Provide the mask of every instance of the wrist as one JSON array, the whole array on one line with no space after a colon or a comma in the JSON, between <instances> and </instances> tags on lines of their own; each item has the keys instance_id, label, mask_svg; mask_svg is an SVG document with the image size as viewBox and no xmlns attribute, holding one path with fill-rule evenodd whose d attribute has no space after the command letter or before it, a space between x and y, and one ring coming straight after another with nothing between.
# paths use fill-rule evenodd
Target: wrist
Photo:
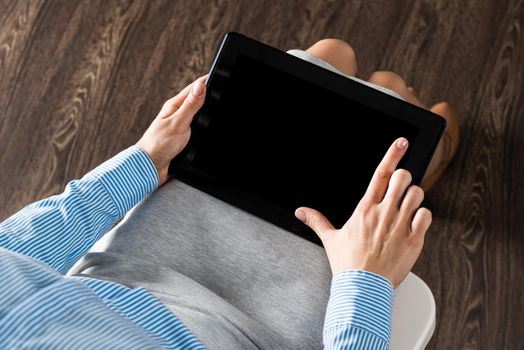
<instances>
[{"instance_id":1,"label":"wrist","mask_svg":"<svg viewBox=\"0 0 524 350\"><path fill-rule=\"evenodd\" d=\"M332 280L340 279L350 275L363 275L372 276L375 280L382 281L383 286L388 286L392 289L394 289L394 285L390 279L378 273L364 269L359 269L349 268L347 269L343 269L333 273Z\"/></svg>"},{"instance_id":2,"label":"wrist","mask_svg":"<svg viewBox=\"0 0 524 350\"><path fill-rule=\"evenodd\" d=\"M332 279L330 297L327 308L324 328L326 332L331 332L342 327L357 325L361 328L379 337L387 344L390 342L390 334L391 316L393 301L393 289L391 283L383 277L372 272L360 270L344 270L336 273Z\"/></svg>"},{"instance_id":3,"label":"wrist","mask_svg":"<svg viewBox=\"0 0 524 350\"><path fill-rule=\"evenodd\" d=\"M158 186L162 185L167 179L167 170L168 166L165 166L165 171L159 164L159 162L154 155L154 153L145 146L141 144L140 140L139 142L138 142L134 145L146 156L153 166L155 168L158 182Z\"/></svg>"},{"instance_id":4,"label":"wrist","mask_svg":"<svg viewBox=\"0 0 524 350\"><path fill-rule=\"evenodd\" d=\"M159 180L159 186L165 184L163 183L167 182L168 176L168 170L169 166L165 166L161 168L156 168Z\"/></svg>"}]
</instances>

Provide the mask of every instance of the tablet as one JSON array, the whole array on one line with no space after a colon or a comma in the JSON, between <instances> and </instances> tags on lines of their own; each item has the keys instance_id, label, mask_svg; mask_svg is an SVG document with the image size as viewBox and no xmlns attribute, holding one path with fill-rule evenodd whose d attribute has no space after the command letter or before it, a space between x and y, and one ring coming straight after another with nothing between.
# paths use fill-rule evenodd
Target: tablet
<instances>
[{"instance_id":1,"label":"tablet","mask_svg":"<svg viewBox=\"0 0 524 350\"><path fill-rule=\"evenodd\" d=\"M402 136L409 140L410 146L399 166L411 172L414 183L419 184L445 128L445 120L435 114L309 62L235 32L226 34L218 49L206 82L207 90L206 100L191 124L192 134L187 148L170 163L170 174L188 184L313 242L321 244L315 233L294 217L296 207L307 206L319 210L337 227L341 227L348 219L365 192L374 171L388 148L395 139Z\"/></svg>"}]
</instances>

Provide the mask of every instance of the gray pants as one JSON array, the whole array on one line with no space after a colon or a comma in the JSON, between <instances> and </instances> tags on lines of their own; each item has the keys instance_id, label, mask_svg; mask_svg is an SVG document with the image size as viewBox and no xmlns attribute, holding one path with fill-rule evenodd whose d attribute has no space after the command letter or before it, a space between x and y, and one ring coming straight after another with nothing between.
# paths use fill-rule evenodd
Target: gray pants
<instances>
[{"instance_id":1,"label":"gray pants","mask_svg":"<svg viewBox=\"0 0 524 350\"><path fill-rule=\"evenodd\" d=\"M103 239L108 243L102 252L88 253L71 272L101 279L112 280L131 287L143 286L168 306L194 333L209 349L321 349L323 320L329 295L331 273L323 248L225 203L179 181L173 180L160 188L141 203Z\"/></svg>"},{"instance_id":2,"label":"gray pants","mask_svg":"<svg viewBox=\"0 0 524 350\"><path fill-rule=\"evenodd\" d=\"M123 221L106 236L103 251L87 254L70 273L115 281L130 287L145 287L166 304L194 333L209 349L322 349L322 333L325 311L329 296L331 273L323 248L174 179L163 186L147 198L130 212ZM292 54L334 70L332 66L305 52L293 50Z\"/></svg>"}]
</instances>

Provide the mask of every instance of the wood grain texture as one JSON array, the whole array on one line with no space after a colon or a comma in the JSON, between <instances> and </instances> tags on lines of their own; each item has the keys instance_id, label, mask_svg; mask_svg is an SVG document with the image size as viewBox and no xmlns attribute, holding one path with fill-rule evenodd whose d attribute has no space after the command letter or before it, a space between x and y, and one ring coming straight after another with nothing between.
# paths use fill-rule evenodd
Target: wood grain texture
<instances>
[{"instance_id":1,"label":"wood grain texture","mask_svg":"<svg viewBox=\"0 0 524 350\"><path fill-rule=\"evenodd\" d=\"M428 234L424 251L414 270L431 286L437 301L437 327L428 349L523 349L522 324L524 317L524 100L524 2L520 0L332 1L315 0L241 1L148 1L0 0L0 199L0 217L5 218L30 202L60 192L69 180L79 177L98 164L136 141L156 114L163 101L208 69L217 44L226 31L236 30L280 48L306 48L323 37L336 37L349 41L356 51L360 75L365 78L374 70L391 70L398 73L419 90L422 98L428 105L446 99L458 110L463 141L456 159L437 186L427 196L426 203L433 211L434 223Z\"/></svg>"}]
</instances>

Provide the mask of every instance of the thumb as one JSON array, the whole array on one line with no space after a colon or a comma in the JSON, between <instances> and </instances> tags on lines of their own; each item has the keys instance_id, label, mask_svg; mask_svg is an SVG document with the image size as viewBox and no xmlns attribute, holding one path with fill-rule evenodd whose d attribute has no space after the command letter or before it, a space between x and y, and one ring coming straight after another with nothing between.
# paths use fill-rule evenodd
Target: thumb
<instances>
[{"instance_id":1,"label":"thumb","mask_svg":"<svg viewBox=\"0 0 524 350\"><path fill-rule=\"evenodd\" d=\"M323 240L323 236L329 231L335 230L334 226L333 226L325 216L318 211L310 208L304 207L299 207L295 212L295 216L304 223L308 226L318 235L321 240Z\"/></svg>"},{"instance_id":2,"label":"thumb","mask_svg":"<svg viewBox=\"0 0 524 350\"><path fill-rule=\"evenodd\" d=\"M204 102L205 98L206 87L203 79L198 79L193 85L192 89L183 102L179 109L175 112L173 116L177 122L181 124L184 128L189 126L194 116L202 106Z\"/></svg>"}]
</instances>

